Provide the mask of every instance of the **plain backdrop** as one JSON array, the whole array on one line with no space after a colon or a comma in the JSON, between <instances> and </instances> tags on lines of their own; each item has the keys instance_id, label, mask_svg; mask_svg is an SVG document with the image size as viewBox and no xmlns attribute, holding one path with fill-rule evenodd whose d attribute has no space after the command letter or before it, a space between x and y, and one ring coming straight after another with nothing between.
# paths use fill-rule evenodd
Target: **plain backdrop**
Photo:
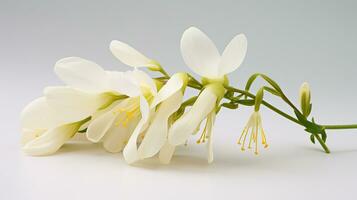
<instances>
[{"instance_id":1,"label":"plain backdrop","mask_svg":"<svg viewBox=\"0 0 357 200\"><path fill-rule=\"evenodd\" d=\"M357 156L357 130L329 131L327 143L332 151L330 155L324 154L318 145L313 145L303 128L289 122L267 109L262 110L263 121L270 146L267 150L261 150L260 156L254 156L253 152L241 152L236 142L252 110L244 107L234 111L223 110L219 115L214 130L214 144L215 162L207 165L205 145L196 145L194 136L187 146L180 148L170 165L160 165L156 158L131 166L127 165L120 154L106 153L100 145L71 143L66 145L55 155L47 157L28 157L21 152L19 144L20 132L19 115L25 104L42 95L43 87L62 84L53 72L53 64L62 57L77 56L95 61L106 69L125 70L131 69L112 57L108 47L111 40L115 39L127 42L148 56L157 60L171 73L188 70L180 55L179 43L182 32L190 26L197 26L208 34L222 52L227 43L238 33L245 33L248 39L248 54L242 66L229 76L233 86L242 87L250 75L256 72L266 73L278 82L293 102L297 103L299 85L305 81L310 83L312 91L313 115L319 123L357 123L356 86L357 6L356 1L254 1L202 1L87 1L32 1L8 1L0 0L0 103L1 109L0 122L1 126L0 149L0 199L181 199L185 198L214 199L355 199ZM273 104L291 113L277 98L267 96ZM254 88L263 85L261 80Z\"/></svg>"}]
</instances>

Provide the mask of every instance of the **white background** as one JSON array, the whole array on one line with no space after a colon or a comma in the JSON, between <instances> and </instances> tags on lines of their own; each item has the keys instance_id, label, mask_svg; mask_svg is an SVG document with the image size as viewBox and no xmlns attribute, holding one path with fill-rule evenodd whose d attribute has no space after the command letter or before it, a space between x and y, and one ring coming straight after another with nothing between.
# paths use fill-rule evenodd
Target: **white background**
<instances>
[{"instance_id":1,"label":"white background","mask_svg":"<svg viewBox=\"0 0 357 200\"><path fill-rule=\"evenodd\" d=\"M111 154L104 151L100 144L93 144L73 142L65 145L56 155L45 157L27 157L21 152L19 144L20 133L19 114L26 104L42 94L42 90L45 86L61 84L53 72L53 65L58 59L69 56L79 56L95 61L107 69L128 70L113 57L107 48L111 40L116 39L127 42L149 56L160 61L170 73L188 70L182 60L179 50L179 42L182 32L192 24L207 32L221 50L235 34L243 32L247 35L249 43L248 55L240 69L230 75L231 84L241 87L252 73L261 72L268 74L277 81L293 101L297 102L298 88L303 81L308 81L312 89L313 113L319 123L357 123L356 64L355 48L357 44L356 4L352 1L263 1L208 1L181 1L173 2L159 1L141 2L110 1L93 3L89 1L0 1L0 94L1 108L0 123L1 127L0 150L0 199L176 199L191 198L214 199L222 198L231 199L355 199L357 159L357 130L329 131L328 145L332 151L331 155L324 154L318 145L311 144L309 137L300 126L291 123L265 108L261 112L270 147L266 150L261 150L260 156L254 156L253 152L241 152L239 146L235 144L251 112L250 108L241 108L235 111L223 111L219 114L214 131L214 144L215 162L210 165L206 164L206 146L194 144L197 137L193 137L188 146L180 148L170 165L160 165L156 158L130 166L125 163L121 154ZM290 112L279 100L267 97L275 105Z\"/></svg>"}]
</instances>

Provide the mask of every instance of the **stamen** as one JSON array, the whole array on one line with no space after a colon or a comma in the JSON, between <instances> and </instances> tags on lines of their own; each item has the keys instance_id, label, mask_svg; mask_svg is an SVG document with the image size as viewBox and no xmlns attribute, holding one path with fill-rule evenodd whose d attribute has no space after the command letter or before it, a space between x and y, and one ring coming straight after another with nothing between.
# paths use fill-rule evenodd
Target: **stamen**
<instances>
[{"instance_id":1,"label":"stamen","mask_svg":"<svg viewBox=\"0 0 357 200\"><path fill-rule=\"evenodd\" d=\"M207 135L208 123L209 125L208 119L207 119L203 132L202 132L200 137L196 142L197 144L204 143L205 143L205 142L207 138L208 140Z\"/></svg>"},{"instance_id":2,"label":"stamen","mask_svg":"<svg viewBox=\"0 0 357 200\"><path fill-rule=\"evenodd\" d=\"M248 149L251 149L251 145L253 140L253 134L250 134L250 137Z\"/></svg>"},{"instance_id":3,"label":"stamen","mask_svg":"<svg viewBox=\"0 0 357 200\"><path fill-rule=\"evenodd\" d=\"M258 121L256 121L254 129L255 130L254 135L255 133L255 154L258 155Z\"/></svg>"},{"instance_id":4,"label":"stamen","mask_svg":"<svg viewBox=\"0 0 357 200\"><path fill-rule=\"evenodd\" d=\"M262 138L262 143L264 146L264 148L268 148L269 145L267 143L265 133L262 127L260 127Z\"/></svg>"},{"instance_id":5,"label":"stamen","mask_svg":"<svg viewBox=\"0 0 357 200\"><path fill-rule=\"evenodd\" d=\"M241 150L244 151L245 149L245 144L248 134L249 136L249 140L248 149L250 149L254 147L254 154L257 155L259 154L258 147L260 141L259 140L261 136L261 145L262 143L264 148L267 148L268 146L265 133L262 126L261 119L259 113L258 114L254 113L249 120L246 126L242 132L237 143L243 146L241 146Z\"/></svg>"},{"instance_id":6,"label":"stamen","mask_svg":"<svg viewBox=\"0 0 357 200\"><path fill-rule=\"evenodd\" d=\"M115 124L115 126L119 126L122 125L123 127L127 127L130 120L134 118L138 113L138 112L140 109L138 105L134 103L125 108L119 108L115 111L113 111L113 114L118 115L116 114L125 113L125 117L120 117Z\"/></svg>"},{"instance_id":7,"label":"stamen","mask_svg":"<svg viewBox=\"0 0 357 200\"><path fill-rule=\"evenodd\" d=\"M249 127L248 129L246 129L244 136L244 137L241 149L243 152L245 150L244 146L245 147L246 136L247 137L249 131Z\"/></svg>"},{"instance_id":8,"label":"stamen","mask_svg":"<svg viewBox=\"0 0 357 200\"><path fill-rule=\"evenodd\" d=\"M241 141L247 128L248 127L245 127L242 132L238 141L237 140L237 144L241 145Z\"/></svg>"}]
</instances>

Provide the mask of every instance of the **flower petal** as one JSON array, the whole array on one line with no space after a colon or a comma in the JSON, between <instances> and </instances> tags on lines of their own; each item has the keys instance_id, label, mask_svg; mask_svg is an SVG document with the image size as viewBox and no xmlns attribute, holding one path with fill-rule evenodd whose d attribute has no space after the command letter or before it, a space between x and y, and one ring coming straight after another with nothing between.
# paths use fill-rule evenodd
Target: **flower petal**
<instances>
[{"instance_id":1,"label":"flower petal","mask_svg":"<svg viewBox=\"0 0 357 200\"><path fill-rule=\"evenodd\" d=\"M185 143L189 136L195 132L198 126L216 106L217 97L214 92L209 89L204 89L190 110L174 123L170 129L168 138L171 145L180 145Z\"/></svg>"},{"instance_id":2,"label":"flower petal","mask_svg":"<svg viewBox=\"0 0 357 200\"><path fill-rule=\"evenodd\" d=\"M222 57L219 66L219 76L223 76L234 71L235 70L241 65L246 55L247 49L247 39L245 35L243 34L239 34L231 40L231 41L226 47L222 55Z\"/></svg>"},{"instance_id":3,"label":"flower petal","mask_svg":"<svg viewBox=\"0 0 357 200\"><path fill-rule=\"evenodd\" d=\"M108 84L108 80L107 73L98 65L94 62L77 57L67 57L69 58L64 58L58 61L55 65L55 71L59 78L64 82L70 86L83 90L93 92L101 92L107 89Z\"/></svg>"},{"instance_id":4,"label":"flower petal","mask_svg":"<svg viewBox=\"0 0 357 200\"><path fill-rule=\"evenodd\" d=\"M200 30L194 27L190 27L190 28L186 30L183 34L181 41L181 52L184 60L187 66L191 68L193 71L201 76L209 78L216 78L218 75L218 67L220 60L220 55L214 43L210 40L208 36Z\"/></svg>"},{"instance_id":5,"label":"flower petal","mask_svg":"<svg viewBox=\"0 0 357 200\"><path fill-rule=\"evenodd\" d=\"M69 122L67 119L61 118L57 115L56 116L56 111L50 107L49 106L44 96L33 101L24 108L21 114L21 124L23 128L30 129L45 129L52 128L59 125L64 124Z\"/></svg>"},{"instance_id":6,"label":"flower petal","mask_svg":"<svg viewBox=\"0 0 357 200\"><path fill-rule=\"evenodd\" d=\"M86 118L90 116L100 108L114 98L108 94L99 94L87 93L73 88L67 87L47 87L44 92L49 106L56 110L56 115L62 116L70 121L79 121Z\"/></svg>"},{"instance_id":7,"label":"flower petal","mask_svg":"<svg viewBox=\"0 0 357 200\"><path fill-rule=\"evenodd\" d=\"M175 146L174 146L170 144L168 143L170 142L166 142L160 151L159 155L159 159L162 164L169 164L173 155L175 150Z\"/></svg>"},{"instance_id":8,"label":"flower petal","mask_svg":"<svg viewBox=\"0 0 357 200\"><path fill-rule=\"evenodd\" d=\"M123 151L123 154L125 159L127 163L131 164L139 160L140 158L138 154L137 143L138 138L141 133L143 128L148 121L150 113L149 105L144 96L140 96L140 111L142 116L141 119L136 127L127 144Z\"/></svg>"},{"instance_id":9,"label":"flower petal","mask_svg":"<svg viewBox=\"0 0 357 200\"><path fill-rule=\"evenodd\" d=\"M33 129L23 128L22 131L21 139L20 140L21 146L23 146L40 136L47 131L45 130L47 129Z\"/></svg>"},{"instance_id":10,"label":"flower petal","mask_svg":"<svg viewBox=\"0 0 357 200\"><path fill-rule=\"evenodd\" d=\"M215 120L216 115L215 111L212 111L209 115L207 123L208 123L207 132L208 141L207 146L207 150L208 154L207 155L208 163L212 163L213 161L213 144L212 131Z\"/></svg>"},{"instance_id":11,"label":"flower petal","mask_svg":"<svg viewBox=\"0 0 357 200\"><path fill-rule=\"evenodd\" d=\"M136 118L131 120L131 124L130 122L127 126L113 126L105 135L103 139L103 147L109 152L115 153L118 152L122 151L127 143L130 137L138 123L140 119L139 117Z\"/></svg>"},{"instance_id":12,"label":"flower petal","mask_svg":"<svg viewBox=\"0 0 357 200\"><path fill-rule=\"evenodd\" d=\"M71 124L64 125L51 129L50 129L44 133L40 136L24 145L22 149L27 154L35 156L48 155L55 153L59 148L75 134L78 130L81 124L77 123L73 123Z\"/></svg>"},{"instance_id":13,"label":"flower petal","mask_svg":"<svg viewBox=\"0 0 357 200\"><path fill-rule=\"evenodd\" d=\"M120 41L115 40L110 43L110 49L113 55L123 63L129 66L134 67L149 67L154 64L151 64L152 60L148 58L138 51L129 45Z\"/></svg>"},{"instance_id":14,"label":"flower petal","mask_svg":"<svg viewBox=\"0 0 357 200\"><path fill-rule=\"evenodd\" d=\"M138 150L140 158L146 158L151 157L158 153L167 140L168 128L168 119L174 112L178 110L181 105L183 95L181 91L178 91L170 97L161 104L160 105L157 112L152 121Z\"/></svg>"},{"instance_id":15,"label":"flower petal","mask_svg":"<svg viewBox=\"0 0 357 200\"><path fill-rule=\"evenodd\" d=\"M160 90L156 96L155 97L151 105L151 109L155 107L163 101L169 98L180 90L183 86L183 81L179 74L174 74L168 81Z\"/></svg>"},{"instance_id":16,"label":"flower petal","mask_svg":"<svg viewBox=\"0 0 357 200\"><path fill-rule=\"evenodd\" d=\"M112 90L122 94L126 95L130 97L136 97L140 95L141 93L140 87L132 76L132 72L130 71L126 72L110 72L108 73L110 78L110 87Z\"/></svg>"},{"instance_id":17,"label":"flower petal","mask_svg":"<svg viewBox=\"0 0 357 200\"><path fill-rule=\"evenodd\" d=\"M125 113L118 113L117 111L122 107L126 105L124 102L122 102L115 106L106 112L92 120L87 129L86 133L88 140L92 141L93 142L99 142L104 136L107 132L107 131L111 129L114 125L115 120L120 116L118 115L122 115Z\"/></svg>"},{"instance_id":18,"label":"flower petal","mask_svg":"<svg viewBox=\"0 0 357 200\"><path fill-rule=\"evenodd\" d=\"M157 89L154 81L149 75L144 72L140 70L134 69L136 70L131 71L130 73L130 77L132 77L137 83L140 87L145 87L149 88L151 93L154 94L158 93L157 92Z\"/></svg>"}]
</instances>

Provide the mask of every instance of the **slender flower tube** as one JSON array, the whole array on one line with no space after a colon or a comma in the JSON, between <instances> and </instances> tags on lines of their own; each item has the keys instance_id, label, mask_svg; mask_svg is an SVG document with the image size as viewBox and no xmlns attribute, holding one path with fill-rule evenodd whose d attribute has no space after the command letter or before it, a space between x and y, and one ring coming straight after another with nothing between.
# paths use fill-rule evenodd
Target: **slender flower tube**
<instances>
[{"instance_id":1,"label":"slender flower tube","mask_svg":"<svg viewBox=\"0 0 357 200\"><path fill-rule=\"evenodd\" d=\"M261 116L259 112L260 111L255 111L251 116L248 121L237 143L241 146L241 150L244 151L246 147L247 142L248 144L248 149L254 148L254 152L257 156L258 154L258 143L261 143L266 149L268 146L265 133L262 124ZM259 136L261 139L261 141L259 141Z\"/></svg>"}]
</instances>

